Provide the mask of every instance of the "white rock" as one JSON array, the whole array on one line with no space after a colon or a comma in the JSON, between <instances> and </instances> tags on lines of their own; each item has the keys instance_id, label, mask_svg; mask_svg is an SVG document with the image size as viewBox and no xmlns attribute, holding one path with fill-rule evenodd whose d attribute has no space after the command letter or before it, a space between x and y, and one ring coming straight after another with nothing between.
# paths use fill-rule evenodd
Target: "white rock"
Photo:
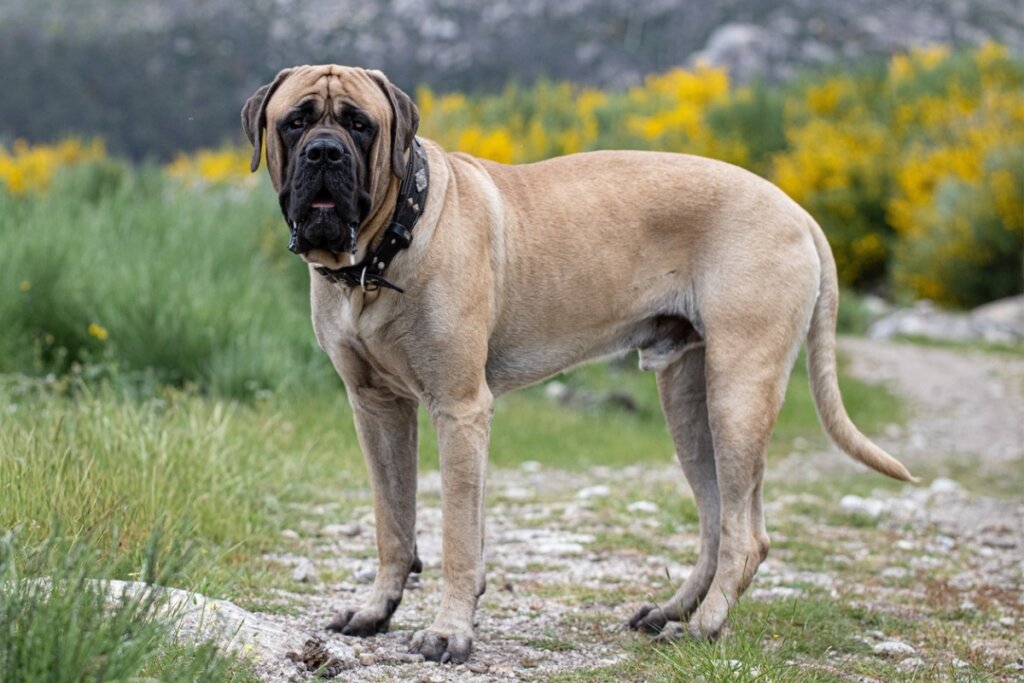
<instances>
[{"instance_id":1,"label":"white rock","mask_svg":"<svg viewBox=\"0 0 1024 683\"><path fill-rule=\"evenodd\" d=\"M534 493L530 490L522 487L510 486L501 491L500 495L508 500L523 501L532 499L534 497Z\"/></svg>"},{"instance_id":2,"label":"white rock","mask_svg":"<svg viewBox=\"0 0 1024 683\"><path fill-rule=\"evenodd\" d=\"M845 512L849 514L861 514L871 518L876 519L881 516L886 507L886 503L880 500L869 498L863 498L856 495L850 494L843 497L840 501L840 508Z\"/></svg>"},{"instance_id":3,"label":"white rock","mask_svg":"<svg viewBox=\"0 0 1024 683\"><path fill-rule=\"evenodd\" d=\"M312 582L316 581L317 575L314 565L309 559L303 557L297 564L293 570L292 575L292 580L302 583Z\"/></svg>"},{"instance_id":4,"label":"white rock","mask_svg":"<svg viewBox=\"0 0 1024 683\"><path fill-rule=\"evenodd\" d=\"M554 380L547 383L544 390L545 396L549 399L558 402L562 402L568 399L570 391L567 385L556 380Z\"/></svg>"},{"instance_id":5,"label":"white rock","mask_svg":"<svg viewBox=\"0 0 1024 683\"><path fill-rule=\"evenodd\" d=\"M361 531L359 524L355 523L347 524L329 524L322 527L319 532L321 536L346 537L353 537L359 535Z\"/></svg>"},{"instance_id":6,"label":"white rock","mask_svg":"<svg viewBox=\"0 0 1024 683\"><path fill-rule=\"evenodd\" d=\"M659 508L655 503L648 501L642 500L631 503L627 507L627 511L634 513L655 514L659 512Z\"/></svg>"},{"instance_id":7,"label":"white rock","mask_svg":"<svg viewBox=\"0 0 1024 683\"><path fill-rule=\"evenodd\" d=\"M914 656L903 660L897 665L899 669L906 671L910 671L924 665L924 661L919 657Z\"/></svg>"},{"instance_id":8,"label":"white rock","mask_svg":"<svg viewBox=\"0 0 1024 683\"><path fill-rule=\"evenodd\" d=\"M359 583L366 584L371 583L375 580L377 573L376 567L371 566L369 567L365 567L356 572L354 576L355 581Z\"/></svg>"},{"instance_id":9,"label":"white rock","mask_svg":"<svg viewBox=\"0 0 1024 683\"><path fill-rule=\"evenodd\" d=\"M540 471L542 467L541 463L537 461L532 460L528 460L521 463L520 468L524 471L530 473L534 473Z\"/></svg>"},{"instance_id":10,"label":"white rock","mask_svg":"<svg viewBox=\"0 0 1024 683\"><path fill-rule=\"evenodd\" d=\"M903 567L888 567L883 569L880 575L884 578L889 579L900 579L906 577L909 573L907 569Z\"/></svg>"},{"instance_id":11,"label":"white rock","mask_svg":"<svg viewBox=\"0 0 1024 683\"><path fill-rule=\"evenodd\" d=\"M888 640L878 643L873 647L873 651L876 655L897 658L907 657L916 653L915 649L909 645L900 641L894 640Z\"/></svg>"},{"instance_id":12,"label":"white rock","mask_svg":"<svg viewBox=\"0 0 1024 683\"><path fill-rule=\"evenodd\" d=\"M610 496L611 490L608 485L596 485L581 489L577 492L576 497L578 499L586 499Z\"/></svg>"},{"instance_id":13,"label":"white rock","mask_svg":"<svg viewBox=\"0 0 1024 683\"><path fill-rule=\"evenodd\" d=\"M929 490L934 493L949 493L958 491L962 488L959 483L951 479L943 477L939 477L932 481L929 487Z\"/></svg>"},{"instance_id":14,"label":"white rock","mask_svg":"<svg viewBox=\"0 0 1024 683\"><path fill-rule=\"evenodd\" d=\"M289 529L284 529L281 533L281 537L292 540L296 540L300 538L300 535L295 530Z\"/></svg>"}]
</instances>

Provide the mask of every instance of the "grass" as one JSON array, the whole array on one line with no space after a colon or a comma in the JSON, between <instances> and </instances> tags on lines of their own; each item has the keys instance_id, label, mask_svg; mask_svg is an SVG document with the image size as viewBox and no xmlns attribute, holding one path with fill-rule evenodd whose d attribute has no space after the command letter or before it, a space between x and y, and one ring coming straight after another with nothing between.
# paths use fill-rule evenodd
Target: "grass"
<instances>
[{"instance_id":1,"label":"grass","mask_svg":"<svg viewBox=\"0 0 1024 683\"><path fill-rule=\"evenodd\" d=\"M155 533L149 540L144 572L145 590L113 600L103 581L92 578L110 573L97 554L82 544L75 544L55 533L26 556L17 551L16 538L9 534L0 541L0 670L4 681L59 683L83 681L108 682L142 679L172 683L198 681L231 681L246 683L257 680L240 660L220 652L214 643L174 641L174 617L163 612L166 602L156 584L175 581L176 559L170 565L158 559L160 539Z\"/></svg>"}]
</instances>

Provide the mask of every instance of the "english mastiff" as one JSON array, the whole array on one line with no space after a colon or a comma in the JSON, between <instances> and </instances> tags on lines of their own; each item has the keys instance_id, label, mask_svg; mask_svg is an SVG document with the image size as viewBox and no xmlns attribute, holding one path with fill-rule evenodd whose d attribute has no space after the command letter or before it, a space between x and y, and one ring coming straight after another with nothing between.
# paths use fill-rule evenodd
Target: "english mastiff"
<instances>
[{"instance_id":1,"label":"english mastiff","mask_svg":"<svg viewBox=\"0 0 1024 683\"><path fill-rule=\"evenodd\" d=\"M418 113L411 99L378 71L333 65L287 68L253 94L242 110L242 125L254 147L252 169L257 170L265 147L268 170L291 234L290 248L309 264L313 327L318 341L344 382L373 488L379 570L364 604L342 608L327 628L349 635L367 636L386 631L409 574L421 570L416 544L417 406L424 404L437 432L442 483L444 584L439 612L430 627L413 635L410 649L432 660L465 662L471 651L476 603L485 588L483 560L485 471L494 397L593 359L638 349L641 369L653 371L676 453L699 507L701 544L695 568L666 603L642 606L628 624L646 632L715 638L769 550L761 496L766 449L799 347L807 339L810 384L822 425L834 442L854 459L892 478L912 480L905 466L868 440L850 420L841 401L836 374L835 331L838 291L835 264L825 236L812 217L774 185L740 168L694 155L604 150L522 165L506 165L446 151L431 141L417 139Z\"/></svg>"}]
</instances>

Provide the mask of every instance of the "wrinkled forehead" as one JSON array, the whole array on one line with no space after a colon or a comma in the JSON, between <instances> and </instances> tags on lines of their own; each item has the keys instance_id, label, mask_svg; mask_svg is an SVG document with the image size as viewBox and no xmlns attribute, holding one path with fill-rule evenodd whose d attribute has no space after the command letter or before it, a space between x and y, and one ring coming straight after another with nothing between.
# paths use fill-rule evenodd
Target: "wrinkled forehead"
<instances>
[{"instance_id":1,"label":"wrinkled forehead","mask_svg":"<svg viewBox=\"0 0 1024 683\"><path fill-rule=\"evenodd\" d=\"M355 104L379 120L388 113L389 103L379 85L365 69L335 65L297 66L273 95L267 107L267 123L279 120L299 104L313 102L320 106L329 103L333 109L340 103Z\"/></svg>"}]
</instances>

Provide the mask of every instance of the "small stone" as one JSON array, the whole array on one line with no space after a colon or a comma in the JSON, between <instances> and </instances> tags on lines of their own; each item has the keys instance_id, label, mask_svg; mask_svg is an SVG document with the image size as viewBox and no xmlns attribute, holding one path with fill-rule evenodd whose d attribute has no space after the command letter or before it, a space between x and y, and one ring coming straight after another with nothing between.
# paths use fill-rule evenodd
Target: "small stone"
<instances>
[{"instance_id":1,"label":"small stone","mask_svg":"<svg viewBox=\"0 0 1024 683\"><path fill-rule=\"evenodd\" d=\"M959 483L949 478L939 477L932 481L929 487L929 490L934 493L950 493L958 491L962 488Z\"/></svg>"},{"instance_id":2,"label":"small stone","mask_svg":"<svg viewBox=\"0 0 1024 683\"><path fill-rule=\"evenodd\" d=\"M899 669L906 671L911 671L924 665L924 661L920 657L915 656L909 657L903 660L897 665Z\"/></svg>"},{"instance_id":3,"label":"small stone","mask_svg":"<svg viewBox=\"0 0 1024 683\"><path fill-rule=\"evenodd\" d=\"M367 653L363 653L358 656L358 660L361 666L374 666L377 662L377 658L373 654Z\"/></svg>"},{"instance_id":4,"label":"small stone","mask_svg":"<svg viewBox=\"0 0 1024 683\"><path fill-rule=\"evenodd\" d=\"M303 558L298 563L293 570L292 575L292 579L297 582L304 583L313 582L317 579L317 574L314 565L309 559Z\"/></svg>"},{"instance_id":5,"label":"small stone","mask_svg":"<svg viewBox=\"0 0 1024 683\"><path fill-rule=\"evenodd\" d=\"M357 583L367 584L371 583L375 580L377 573L376 567L364 567L355 573L354 578Z\"/></svg>"},{"instance_id":6,"label":"small stone","mask_svg":"<svg viewBox=\"0 0 1024 683\"><path fill-rule=\"evenodd\" d=\"M960 668L965 668L969 666L967 662L959 658L955 658L951 661L951 665L955 668L962 669Z\"/></svg>"},{"instance_id":7,"label":"small stone","mask_svg":"<svg viewBox=\"0 0 1024 683\"><path fill-rule=\"evenodd\" d=\"M524 471L530 473L535 473L541 470L542 466L540 462L532 460L528 460L521 463L520 468Z\"/></svg>"},{"instance_id":8,"label":"small stone","mask_svg":"<svg viewBox=\"0 0 1024 683\"><path fill-rule=\"evenodd\" d=\"M1016 620L1014 617L1006 616L1002 617L998 620L1001 625L1008 628L1013 628L1016 624Z\"/></svg>"},{"instance_id":9,"label":"small stone","mask_svg":"<svg viewBox=\"0 0 1024 683\"><path fill-rule=\"evenodd\" d=\"M280 535L284 538L292 540L297 540L301 537L295 530L289 529L282 530Z\"/></svg>"},{"instance_id":10,"label":"small stone","mask_svg":"<svg viewBox=\"0 0 1024 683\"><path fill-rule=\"evenodd\" d=\"M611 491L610 487L606 485L596 485L594 486L586 487L578 491L575 498L583 500L601 497L606 497L610 495Z\"/></svg>"},{"instance_id":11,"label":"small stone","mask_svg":"<svg viewBox=\"0 0 1024 683\"><path fill-rule=\"evenodd\" d=\"M319 532L319 536L336 537L352 537L357 536L361 533L361 529L359 523L350 523L348 524L331 524L323 526Z\"/></svg>"},{"instance_id":12,"label":"small stone","mask_svg":"<svg viewBox=\"0 0 1024 683\"><path fill-rule=\"evenodd\" d=\"M909 572L905 567L887 567L881 571L882 578L891 579L901 579L907 576Z\"/></svg>"},{"instance_id":13,"label":"small stone","mask_svg":"<svg viewBox=\"0 0 1024 683\"><path fill-rule=\"evenodd\" d=\"M544 391L547 398L560 403L566 402L571 397L571 391L567 385L558 381L551 381L546 384Z\"/></svg>"},{"instance_id":14,"label":"small stone","mask_svg":"<svg viewBox=\"0 0 1024 683\"><path fill-rule=\"evenodd\" d=\"M631 503L627 507L627 511L632 513L655 514L659 512L659 508L655 503L648 501L642 500Z\"/></svg>"},{"instance_id":15,"label":"small stone","mask_svg":"<svg viewBox=\"0 0 1024 683\"><path fill-rule=\"evenodd\" d=\"M471 672L479 674L487 673L490 668L488 664L481 662L472 661L468 664L468 668Z\"/></svg>"},{"instance_id":16,"label":"small stone","mask_svg":"<svg viewBox=\"0 0 1024 683\"><path fill-rule=\"evenodd\" d=\"M903 658L912 655L916 653L915 649L909 645L900 641L893 640L889 640L878 643L873 647L873 651L876 655L895 658Z\"/></svg>"},{"instance_id":17,"label":"small stone","mask_svg":"<svg viewBox=\"0 0 1024 683\"><path fill-rule=\"evenodd\" d=\"M840 508L845 512L849 514L859 514L864 515L872 519L876 519L881 516L885 509L885 503L879 500L868 498L866 499L859 496L850 494L843 497L840 501Z\"/></svg>"}]
</instances>

